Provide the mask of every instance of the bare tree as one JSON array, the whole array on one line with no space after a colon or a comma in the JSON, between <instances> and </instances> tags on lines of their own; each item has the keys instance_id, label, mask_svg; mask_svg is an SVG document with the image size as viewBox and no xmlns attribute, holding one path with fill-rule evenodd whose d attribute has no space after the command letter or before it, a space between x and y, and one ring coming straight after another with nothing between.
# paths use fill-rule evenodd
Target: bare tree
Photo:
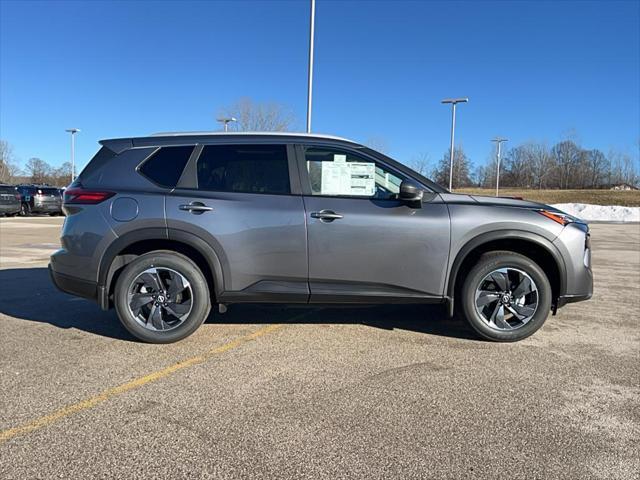
<instances>
[{"instance_id":1,"label":"bare tree","mask_svg":"<svg viewBox=\"0 0 640 480\"><path fill-rule=\"evenodd\" d=\"M28 160L25 167L25 171L30 178L31 182L36 183L45 183L49 179L52 170L50 165L46 162L38 158L33 157Z\"/></svg>"},{"instance_id":2,"label":"bare tree","mask_svg":"<svg viewBox=\"0 0 640 480\"><path fill-rule=\"evenodd\" d=\"M421 152L412 158L409 167L418 173L422 175L428 175L431 165L431 160L430 155L426 152Z\"/></svg>"},{"instance_id":3,"label":"bare tree","mask_svg":"<svg viewBox=\"0 0 640 480\"><path fill-rule=\"evenodd\" d=\"M580 149L574 141L570 140L566 140L557 144L552 148L551 153L554 161L556 165L556 169L559 175L559 188L569 188L571 181L571 175L575 172L580 161Z\"/></svg>"},{"instance_id":4,"label":"bare tree","mask_svg":"<svg viewBox=\"0 0 640 480\"><path fill-rule=\"evenodd\" d=\"M13 150L10 144L4 140L0 140L0 183L9 183L13 182L15 177L19 174L19 167L14 161Z\"/></svg>"},{"instance_id":5,"label":"bare tree","mask_svg":"<svg viewBox=\"0 0 640 480\"><path fill-rule=\"evenodd\" d=\"M67 161L63 163L60 167L56 168L51 172L51 176L48 183L58 186L64 186L68 185L71 181L72 163Z\"/></svg>"},{"instance_id":6,"label":"bare tree","mask_svg":"<svg viewBox=\"0 0 640 480\"><path fill-rule=\"evenodd\" d=\"M229 129L233 131L253 132L268 131L291 131L295 121L295 116L289 108L281 104L275 103L261 103L255 102L249 98L242 98L234 104L221 110L224 116L234 117L237 121L229 124Z\"/></svg>"},{"instance_id":7,"label":"bare tree","mask_svg":"<svg viewBox=\"0 0 640 480\"><path fill-rule=\"evenodd\" d=\"M458 188L471 186L473 183L470 177L470 161L464 151L462 146L456 146L454 151L453 174L453 180L452 185L454 189ZM441 185L448 185L449 181L450 165L450 153L448 148L445 153L434 169L432 176L437 183Z\"/></svg>"}]
</instances>

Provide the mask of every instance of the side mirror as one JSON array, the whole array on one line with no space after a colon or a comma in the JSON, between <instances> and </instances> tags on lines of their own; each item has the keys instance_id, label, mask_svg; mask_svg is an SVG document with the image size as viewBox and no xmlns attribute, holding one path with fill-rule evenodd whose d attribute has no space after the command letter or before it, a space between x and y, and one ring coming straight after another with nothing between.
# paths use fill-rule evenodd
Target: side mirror
<instances>
[{"instance_id":1,"label":"side mirror","mask_svg":"<svg viewBox=\"0 0 640 480\"><path fill-rule=\"evenodd\" d=\"M409 203L413 206L419 208L422 206L422 202L424 191L414 183L409 181L405 180L401 182L398 199L400 200Z\"/></svg>"}]
</instances>

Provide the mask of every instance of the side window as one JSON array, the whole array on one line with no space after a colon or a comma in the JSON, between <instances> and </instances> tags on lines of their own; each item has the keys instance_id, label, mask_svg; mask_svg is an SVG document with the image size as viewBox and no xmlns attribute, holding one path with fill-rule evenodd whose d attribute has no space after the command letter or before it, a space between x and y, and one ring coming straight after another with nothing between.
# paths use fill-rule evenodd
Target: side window
<instances>
[{"instance_id":1,"label":"side window","mask_svg":"<svg viewBox=\"0 0 640 480\"><path fill-rule=\"evenodd\" d=\"M393 199L398 196L400 184L405 178L372 160L347 151L322 148L306 148L305 156L311 187L312 195L369 197L379 199Z\"/></svg>"},{"instance_id":2,"label":"side window","mask_svg":"<svg viewBox=\"0 0 640 480\"><path fill-rule=\"evenodd\" d=\"M290 185L287 153L285 145L211 145L205 146L199 158L197 168L198 188L202 190L226 192L258 193L267 194L290 194Z\"/></svg>"},{"instance_id":3,"label":"side window","mask_svg":"<svg viewBox=\"0 0 640 480\"><path fill-rule=\"evenodd\" d=\"M140 173L154 182L164 187L171 188L175 187L195 146L171 146L169 147L163 147L149 158L139 169Z\"/></svg>"}]
</instances>

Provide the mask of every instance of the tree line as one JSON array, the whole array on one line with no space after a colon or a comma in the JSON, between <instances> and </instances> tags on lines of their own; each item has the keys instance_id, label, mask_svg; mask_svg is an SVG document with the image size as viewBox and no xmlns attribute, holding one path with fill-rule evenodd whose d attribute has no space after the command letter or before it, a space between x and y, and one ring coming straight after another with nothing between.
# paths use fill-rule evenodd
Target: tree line
<instances>
[{"instance_id":1,"label":"tree line","mask_svg":"<svg viewBox=\"0 0 640 480\"><path fill-rule=\"evenodd\" d=\"M614 185L625 184L636 186L640 185L640 172L638 164L631 155L612 150L607 155L597 149L585 149L572 140L564 140L550 147L542 143L530 142L510 148L501 156L500 173L500 185L504 187L538 189L589 189L606 188ZM454 149L453 188L475 187L492 188L496 185L497 163L495 154L483 165L474 168L463 147L459 146ZM428 169L424 154L415 158L411 166L424 174L431 175L432 179L442 185L447 186L449 182L450 154L448 149L432 170Z\"/></svg>"},{"instance_id":2,"label":"tree line","mask_svg":"<svg viewBox=\"0 0 640 480\"><path fill-rule=\"evenodd\" d=\"M60 167L54 167L42 159L35 157L30 158L25 164L22 169L15 160L12 148L10 144L4 140L0 140L0 183L7 183L11 184L26 183L47 184L59 187L67 186L71 181L71 162L64 162Z\"/></svg>"}]
</instances>

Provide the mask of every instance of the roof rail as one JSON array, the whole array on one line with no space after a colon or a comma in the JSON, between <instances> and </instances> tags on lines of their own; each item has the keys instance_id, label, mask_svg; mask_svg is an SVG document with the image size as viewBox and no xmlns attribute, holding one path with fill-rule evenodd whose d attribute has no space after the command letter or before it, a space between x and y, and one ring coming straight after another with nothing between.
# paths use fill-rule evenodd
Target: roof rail
<instances>
[{"instance_id":1,"label":"roof rail","mask_svg":"<svg viewBox=\"0 0 640 480\"><path fill-rule=\"evenodd\" d=\"M265 132L259 131L235 132L203 131L194 131L190 132L157 132L150 135L154 137L161 136L253 136L259 135L266 136L291 136L296 137L319 138L338 140L353 143L359 143L352 140L334 135L310 133L294 132L277 132L269 131Z\"/></svg>"}]
</instances>

